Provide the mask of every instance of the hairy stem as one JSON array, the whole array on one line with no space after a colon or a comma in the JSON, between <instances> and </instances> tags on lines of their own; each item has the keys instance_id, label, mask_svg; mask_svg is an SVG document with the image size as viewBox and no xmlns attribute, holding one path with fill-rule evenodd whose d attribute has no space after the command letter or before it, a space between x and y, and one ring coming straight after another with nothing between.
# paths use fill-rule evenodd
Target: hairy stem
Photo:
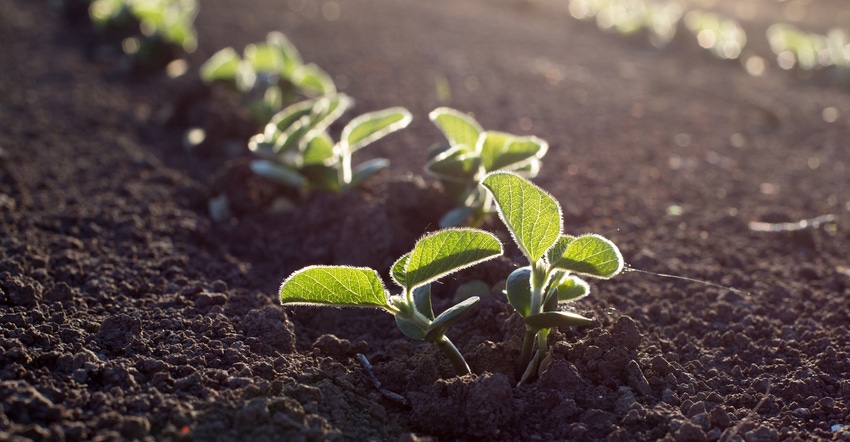
<instances>
[{"instance_id":1,"label":"hairy stem","mask_svg":"<svg viewBox=\"0 0 850 442\"><path fill-rule=\"evenodd\" d=\"M459 351L451 341L446 336L442 336L435 341L438 346L449 359L458 375L461 376L466 375L471 373L469 366Z\"/></svg>"}]
</instances>

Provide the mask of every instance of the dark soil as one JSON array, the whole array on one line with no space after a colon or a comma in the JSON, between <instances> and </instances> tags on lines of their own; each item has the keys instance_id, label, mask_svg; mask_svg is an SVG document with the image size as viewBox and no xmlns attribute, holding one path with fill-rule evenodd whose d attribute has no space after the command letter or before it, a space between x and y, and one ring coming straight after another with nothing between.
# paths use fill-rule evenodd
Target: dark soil
<instances>
[{"instance_id":1,"label":"dark soil","mask_svg":"<svg viewBox=\"0 0 850 442\"><path fill-rule=\"evenodd\" d=\"M1 440L660 440L850 440L850 259L850 96L829 69L801 77L770 65L765 75L753 78L736 62L719 62L683 31L666 49L654 49L643 36L623 38L570 18L565 5L508 1L203 1L198 23L200 45L183 77L133 70L81 20L70 20L44 0L7 0L0 2L0 424ZM404 338L384 311L280 307L276 298L277 285L293 271L308 264L352 264L385 270L452 205L434 180L422 174L426 148L441 139L426 114L441 104L472 112L485 128L538 135L551 143L538 183L563 203L567 233L599 232L613 239L633 268L701 279L741 291L632 272L593 285L593 294L578 304L578 311L595 319L591 326L552 333L552 361L537 381L517 388L513 362L520 348L521 322L497 290L501 279L522 263L517 254L472 268L434 288L436 310L446 308L459 284L478 278L495 287L474 312L448 332L471 365L474 375L454 378L450 364L433 346ZM279 196L298 197L248 173L244 140L254 130L236 98L221 88L206 88L197 80L197 66L218 49L259 41L271 30L285 31L306 58L330 72L362 112L401 104L414 113L414 124L359 154L390 158L392 166L360 190L346 195L308 194L290 213L271 210ZM821 32L847 18L844 2L824 1L796 4L811 19L800 24ZM757 232L748 223L796 221L834 213L835 222L796 232ZM764 20L780 20L785 3L759 2L764 19L751 21L754 51L763 47ZM232 218L212 222L206 202L223 193L231 199ZM208 140L191 152L182 147L182 132L193 125L207 128ZM403 402L379 393L355 357L366 354L384 388L403 396ZM439 77L451 87L449 102L439 100L435 83ZM321 12L339 5L339 18L328 22ZM508 239L498 222L485 226Z\"/></svg>"}]
</instances>

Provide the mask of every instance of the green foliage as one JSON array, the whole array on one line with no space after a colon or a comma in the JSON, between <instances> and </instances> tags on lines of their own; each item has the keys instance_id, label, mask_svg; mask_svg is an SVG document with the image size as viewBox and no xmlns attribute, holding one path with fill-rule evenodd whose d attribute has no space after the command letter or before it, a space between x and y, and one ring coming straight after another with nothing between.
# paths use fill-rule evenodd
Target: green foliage
<instances>
[{"instance_id":1,"label":"green foliage","mask_svg":"<svg viewBox=\"0 0 850 442\"><path fill-rule=\"evenodd\" d=\"M257 121L264 124L288 102L292 102L295 95L310 97L317 97L336 94L336 88L330 76L317 65L304 63L298 50L282 33L276 31L268 34L265 42L250 44L245 47L241 56L234 48L228 47L217 52L201 66L200 73L201 78L205 83L224 82L241 93L257 95L248 106Z\"/></svg>"},{"instance_id":2,"label":"green foliage","mask_svg":"<svg viewBox=\"0 0 850 442\"><path fill-rule=\"evenodd\" d=\"M557 201L546 192L520 176L509 172L495 172L487 175L481 182L495 200L499 215L522 252L529 261L529 265L516 270L509 275L506 285L506 295L509 302L523 319L526 326L525 338L520 359L521 383L534 378L547 351L547 340L549 328L584 325L592 320L573 313L559 311L559 303L568 303L587 296L590 285L576 275L604 279L612 278L622 271L624 262L618 248L609 240L599 235L592 234L575 237L563 234L561 208ZM534 353L535 341L538 349Z\"/></svg>"},{"instance_id":3,"label":"green foliage","mask_svg":"<svg viewBox=\"0 0 850 442\"><path fill-rule=\"evenodd\" d=\"M273 116L262 133L255 135L249 142L249 149L261 158L252 162L251 167L255 173L292 187L318 189L330 191L344 191L355 187L388 165L388 161L384 159L374 159L352 167L352 155L363 147L407 126L413 117L405 108L397 107L366 113L352 119L342 130L340 140L335 143L328 133L329 127L353 105L353 100L344 94L335 94L307 100L289 106Z\"/></svg>"},{"instance_id":4,"label":"green foliage","mask_svg":"<svg viewBox=\"0 0 850 442\"><path fill-rule=\"evenodd\" d=\"M280 289L280 298L283 303L382 308L394 315L399 329L409 337L436 343L446 353L459 375L469 374L469 368L462 356L445 335L448 327L467 314L478 301L478 297L471 297L435 316L432 307L430 296L430 283L441 277L495 257L502 254L502 245L492 234L478 230L465 228L442 230L425 236L416 243L412 251L399 258L391 268L391 278L403 289L400 295L391 296L376 271L366 268L342 266L310 266L297 271L284 280Z\"/></svg>"},{"instance_id":5,"label":"green foliage","mask_svg":"<svg viewBox=\"0 0 850 442\"><path fill-rule=\"evenodd\" d=\"M91 19L95 26L101 29L112 27L124 27L138 20L141 33L148 39L159 39L166 43L175 45L187 52L193 52L197 47L197 35L193 24L199 9L198 0L95 0L90 3L89 14Z\"/></svg>"},{"instance_id":6,"label":"green foliage","mask_svg":"<svg viewBox=\"0 0 850 442\"><path fill-rule=\"evenodd\" d=\"M453 109L443 107L436 109L429 114L431 120L445 136L449 144L434 147L429 151L426 171L439 178L447 191L453 195L458 206L444 215L440 221L440 227L447 227L467 224L475 226L484 221L492 212L492 202L489 195L479 186L480 181L487 173L498 170L513 171L529 178L535 177L540 167L540 160L545 154L548 148L546 141L533 136L518 136L502 132L486 131L470 116Z\"/></svg>"}]
</instances>

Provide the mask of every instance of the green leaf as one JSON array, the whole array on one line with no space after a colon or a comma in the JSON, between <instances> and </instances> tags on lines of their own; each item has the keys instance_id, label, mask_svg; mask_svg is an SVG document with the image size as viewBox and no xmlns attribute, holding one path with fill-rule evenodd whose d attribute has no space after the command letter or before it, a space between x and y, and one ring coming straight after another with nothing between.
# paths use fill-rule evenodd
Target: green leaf
<instances>
[{"instance_id":1,"label":"green leaf","mask_svg":"<svg viewBox=\"0 0 850 442\"><path fill-rule=\"evenodd\" d=\"M468 115L451 108L441 107L429 112L429 117L434 124L440 129L451 145L465 145L472 149L476 146L480 134L484 131L478 122Z\"/></svg>"},{"instance_id":2,"label":"green leaf","mask_svg":"<svg viewBox=\"0 0 850 442\"><path fill-rule=\"evenodd\" d=\"M587 325L591 323L591 319L582 316L574 313L557 311L550 311L527 316L524 320L526 324L533 329L540 330L558 327L567 327Z\"/></svg>"},{"instance_id":3,"label":"green leaf","mask_svg":"<svg viewBox=\"0 0 850 442\"><path fill-rule=\"evenodd\" d=\"M412 253L408 252L395 261L390 270L390 275L394 282L395 282L402 287L406 287L406 268L411 254Z\"/></svg>"},{"instance_id":4,"label":"green leaf","mask_svg":"<svg viewBox=\"0 0 850 442\"><path fill-rule=\"evenodd\" d=\"M449 327L461 318L469 313L474 306L479 302L478 296L473 296L457 304L446 310L436 317L428 328L423 339L429 341L436 341L443 337Z\"/></svg>"},{"instance_id":5,"label":"green leaf","mask_svg":"<svg viewBox=\"0 0 850 442\"><path fill-rule=\"evenodd\" d=\"M380 171L388 167L390 163L389 160L381 158L377 158L375 159L369 160L359 164L352 169L352 178L347 187L352 188L356 187L361 184L370 177Z\"/></svg>"},{"instance_id":6,"label":"green leaf","mask_svg":"<svg viewBox=\"0 0 850 442\"><path fill-rule=\"evenodd\" d=\"M548 262L552 265L560 259L568 249L569 245L575 238L574 236L566 234L562 234L552 246L547 250L546 255Z\"/></svg>"},{"instance_id":7,"label":"green leaf","mask_svg":"<svg viewBox=\"0 0 850 442\"><path fill-rule=\"evenodd\" d=\"M447 150L436 156L427 163L425 167L426 171L439 178L442 179L460 182L474 181L477 174L478 174L481 162L481 157L474 153L467 153L466 146L458 145Z\"/></svg>"},{"instance_id":8,"label":"green leaf","mask_svg":"<svg viewBox=\"0 0 850 442\"><path fill-rule=\"evenodd\" d=\"M250 169L255 173L259 175L273 180L282 184L298 188L303 187L306 183L304 177L295 170L280 164L266 160L253 160L250 164Z\"/></svg>"},{"instance_id":9,"label":"green leaf","mask_svg":"<svg viewBox=\"0 0 850 442\"><path fill-rule=\"evenodd\" d=\"M268 45L273 48L279 53L283 62L279 74L288 78L295 69L303 64L301 56L294 44L283 34L277 31L273 31L268 34L266 40Z\"/></svg>"},{"instance_id":10,"label":"green leaf","mask_svg":"<svg viewBox=\"0 0 850 442\"><path fill-rule=\"evenodd\" d=\"M557 298L558 302L572 302L585 297L589 294L590 288L588 283L580 278L572 275L569 275L558 282L553 289L557 291Z\"/></svg>"},{"instance_id":11,"label":"green leaf","mask_svg":"<svg viewBox=\"0 0 850 442\"><path fill-rule=\"evenodd\" d=\"M231 81L235 81L241 59L238 53L232 47L228 47L218 51L200 67L200 76L203 82L207 83L211 83L217 80Z\"/></svg>"},{"instance_id":12,"label":"green leaf","mask_svg":"<svg viewBox=\"0 0 850 442\"><path fill-rule=\"evenodd\" d=\"M316 101L317 100L304 100L290 105L275 114L266 126L263 133L267 139L273 139L278 137L292 126L296 122L305 116L309 116Z\"/></svg>"},{"instance_id":13,"label":"green leaf","mask_svg":"<svg viewBox=\"0 0 850 442\"><path fill-rule=\"evenodd\" d=\"M508 300L511 305L517 312L520 316L524 318L530 315L531 311L531 284L530 280L532 271L531 267L527 266L516 269L512 272L507 279L505 293Z\"/></svg>"},{"instance_id":14,"label":"green leaf","mask_svg":"<svg viewBox=\"0 0 850 442\"><path fill-rule=\"evenodd\" d=\"M283 55L274 47L266 43L261 43L257 44L250 44L245 47L244 52L244 59L249 62L255 71L265 73L269 73L278 74L282 69L284 64Z\"/></svg>"},{"instance_id":15,"label":"green leaf","mask_svg":"<svg viewBox=\"0 0 850 442\"><path fill-rule=\"evenodd\" d=\"M513 173L507 172L493 172L485 177L482 183L492 194L498 206L499 215L511 233L521 250L531 263L537 262L543 255L557 240L561 234L562 215L560 206L553 197L535 185Z\"/></svg>"},{"instance_id":16,"label":"green leaf","mask_svg":"<svg viewBox=\"0 0 850 442\"><path fill-rule=\"evenodd\" d=\"M309 141L305 149L302 160L304 165L329 165L336 156L334 150L333 140L331 138L326 132L323 132Z\"/></svg>"},{"instance_id":17,"label":"green leaf","mask_svg":"<svg viewBox=\"0 0 850 442\"><path fill-rule=\"evenodd\" d=\"M479 138L476 145L475 150L480 153L482 160L482 165L487 172L497 170L493 166L501 153L505 151L508 144L515 136L507 133L494 131L486 131Z\"/></svg>"},{"instance_id":18,"label":"green leaf","mask_svg":"<svg viewBox=\"0 0 850 442\"><path fill-rule=\"evenodd\" d=\"M506 170L515 170L524 168L533 161L539 166L539 159L545 154L548 149L548 142L533 136L529 137L514 137L508 140L501 146L501 150L495 152L492 158L484 158L484 166L487 171L493 171L501 169Z\"/></svg>"},{"instance_id":19,"label":"green leaf","mask_svg":"<svg viewBox=\"0 0 850 442\"><path fill-rule=\"evenodd\" d=\"M282 303L287 303L366 307L389 308L386 290L377 272L373 269L342 266L309 266L295 272L284 281L280 288L280 298Z\"/></svg>"},{"instance_id":20,"label":"green leaf","mask_svg":"<svg viewBox=\"0 0 850 442\"><path fill-rule=\"evenodd\" d=\"M354 103L353 99L344 94L329 96L324 96L315 100L310 114L310 131L304 136L309 140L321 133L327 131L330 125L340 118L344 112L348 110Z\"/></svg>"},{"instance_id":21,"label":"green leaf","mask_svg":"<svg viewBox=\"0 0 850 442\"><path fill-rule=\"evenodd\" d=\"M464 228L442 230L428 235L419 240L412 251L405 270L405 279L406 287L411 288L427 283L454 272L475 264L502 255L502 245L496 237L489 233L481 230Z\"/></svg>"},{"instance_id":22,"label":"green leaf","mask_svg":"<svg viewBox=\"0 0 850 442\"><path fill-rule=\"evenodd\" d=\"M551 265L571 272L598 278L607 279L617 275L623 269L624 261L618 248L609 240L599 235L593 234L588 234L571 239L562 253L554 253L550 260ZM561 239L559 240L555 252L559 252L563 248Z\"/></svg>"},{"instance_id":23,"label":"green leaf","mask_svg":"<svg viewBox=\"0 0 850 442\"><path fill-rule=\"evenodd\" d=\"M355 118L344 127L340 141L342 148L350 152L353 152L391 133L402 129L408 126L412 120L412 115L408 110L402 107L394 107L379 111L371 112L361 115Z\"/></svg>"},{"instance_id":24,"label":"green leaf","mask_svg":"<svg viewBox=\"0 0 850 442\"><path fill-rule=\"evenodd\" d=\"M316 65L312 64L301 65L294 68L291 74L291 82L306 95L311 96L322 96L335 95L337 92L335 85L331 77L326 72Z\"/></svg>"}]
</instances>

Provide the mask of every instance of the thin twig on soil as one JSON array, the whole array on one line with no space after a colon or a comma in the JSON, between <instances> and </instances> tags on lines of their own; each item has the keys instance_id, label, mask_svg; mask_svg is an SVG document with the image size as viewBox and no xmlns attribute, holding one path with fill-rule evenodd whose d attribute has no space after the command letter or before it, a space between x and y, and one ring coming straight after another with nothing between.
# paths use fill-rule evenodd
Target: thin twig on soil
<instances>
[{"instance_id":1,"label":"thin twig on soil","mask_svg":"<svg viewBox=\"0 0 850 442\"><path fill-rule=\"evenodd\" d=\"M770 393L771 385L768 383L765 393L763 397L747 415L727 433L726 433L720 437L719 442L731 442L744 425L749 422L752 417L764 403L768 397Z\"/></svg>"},{"instance_id":2,"label":"thin twig on soil","mask_svg":"<svg viewBox=\"0 0 850 442\"><path fill-rule=\"evenodd\" d=\"M358 362L363 366L364 370L378 391L386 398L402 405L407 406L408 404L408 400L400 394L391 391L383 387L380 382L374 374L372 370L372 366L365 355L358 353L357 355Z\"/></svg>"}]
</instances>

